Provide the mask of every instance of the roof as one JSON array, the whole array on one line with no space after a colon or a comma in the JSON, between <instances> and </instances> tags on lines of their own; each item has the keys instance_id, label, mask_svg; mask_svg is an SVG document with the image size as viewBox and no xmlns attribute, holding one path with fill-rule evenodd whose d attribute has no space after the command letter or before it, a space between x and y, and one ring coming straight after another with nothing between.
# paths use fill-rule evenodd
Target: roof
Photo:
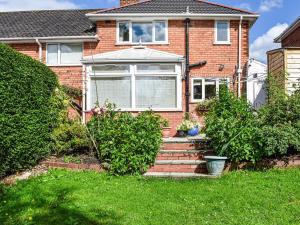
<instances>
[{"instance_id":1,"label":"roof","mask_svg":"<svg viewBox=\"0 0 300 225\"><path fill-rule=\"evenodd\" d=\"M183 56L165 52L156 50L142 46L137 46L135 47L123 50L115 51L89 56L84 57L82 61L84 63L93 63L97 62L97 63L120 62L181 62L185 59L184 58Z\"/></svg>"},{"instance_id":2,"label":"roof","mask_svg":"<svg viewBox=\"0 0 300 225\"><path fill-rule=\"evenodd\" d=\"M299 17L286 29L276 38L274 40L275 43L282 43L280 42L284 39L296 29L299 27L300 23L300 17Z\"/></svg>"},{"instance_id":3,"label":"roof","mask_svg":"<svg viewBox=\"0 0 300 225\"><path fill-rule=\"evenodd\" d=\"M78 10L51 10L31 11L9 12L0 12L0 39L11 38L25 38L42 37L85 36L94 36L95 34L94 24L84 15L90 12L96 10Z\"/></svg>"},{"instance_id":4,"label":"roof","mask_svg":"<svg viewBox=\"0 0 300 225\"><path fill-rule=\"evenodd\" d=\"M226 6L201 0L148 0L126 6L111 9L103 10L96 13L99 14L118 14L123 13L121 14L136 13L149 13L158 14L173 13L175 14L186 13L188 8L188 13L201 14L246 14L251 15L255 14L244 10Z\"/></svg>"}]
</instances>

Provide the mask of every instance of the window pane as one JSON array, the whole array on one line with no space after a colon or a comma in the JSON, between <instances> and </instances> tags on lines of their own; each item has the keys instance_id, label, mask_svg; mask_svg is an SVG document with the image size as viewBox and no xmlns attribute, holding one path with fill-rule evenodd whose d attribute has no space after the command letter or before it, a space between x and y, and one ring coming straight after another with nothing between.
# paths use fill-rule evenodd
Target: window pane
<instances>
[{"instance_id":1,"label":"window pane","mask_svg":"<svg viewBox=\"0 0 300 225\"><path fill-rule=\"evenodd\" d=\"M129 42L129 23L119 23L119 41L122 42Z\"/></svg>"},{"instance_id":2,"label":"window pane","mask_svg":"<svg viewBox=\"0 0 300 225\"><path fill-rule=\"evenodd\" d=\"M97 102L97 92L98 94L98 100L100 105L103 105L107 99L110 103L114 103L120 108L130 108L131 106L131 81L130 77L116 77L114 78L93 78L91 81L91 107L94 107Z\"/></svg>"},{"instance_id":3,"label":"window pane","mask_svg":"<svg viewBox=\"0 0 300 225\"><path fill-rule=\"evenodd\" d=\"M147 72L145 73L154 72L169 72L174 73L175 71L175 65L169 64L138 64L137 67L137 71L140 73Z\"/></svg>"},{"instance_id":4,"label":"window pane","mask_svg":"<svg viewBox=\"0 0 300 225\"><path fill-rule=\"evenodd\" d=\"M58 63L58 45L56 44L50 44L52 45L47 45L47 64L52 65L57 65Z\"/></svg>"},{"instance_id":5,"label":"window pane","mask_svg":"<svg viewBox=\"0 0 300 225\"><path fill-rule=\"evenodd\" d=\"M228 29L229 23L227 22L219 22L221 21L217 22L217 41L224 42L230 41L228 39Z\"/></svg>"},{"instance_id":6,"label":"window pane","mask_svg":"<svg viewBox=\"0 0 300 225\"><path fill-rule=\"evenodd\" d=\"M61 49L61 64L80 64L80 60L82 59L82 44L62 44L60 45Z\"/></svg>"},{"instance_id":7,"label":"window pane","mask_svg":"<svg viewBox=\"0 0 300 225\"><path fill-rule=\"evenodd\" d=\"M177 104L176 103L176 77L149 76L147 77L136 77L136 107L139 108L176 108Z\"/></svg>"},{"instance_id":8,"label":"window pane","mask_svg":"<svg viewBox=\"0 0 300 225\"><path fill-rule=\"evenodd\" d=\"M164 22L156 22L155 25L155 41L166 41L166 23Z\"/></svg>"},{"instance_id":9,"label":"window pane","mask_svg":"<svg viewBox=\"0 0 300 225\"><path fill-rule=\"evenodd\" d=\"M152 23L132 23L132 27L133 37L132 36L133 42L137 43L141 41L144 42L152 42Z\"/></svg>"},{"instance_id":10,"label":"window pane","mask_svg":"<svg viewBox=\"0 0 300 225\"><path fill-rule=\"evenodd\" d=\"M130 71L129 65L97 65L99 66L94 66L93 68L93 72L98 73L102 73L106 74L111 73L129 73Z\"/></svg>"},{"instance_id":11,"label":"window pane","mask_svg":"<svg viewBox=\"0 0 300 225\"><path fill-rule=\"evenodd\" d=\"M215 97L216 95L216 80L209 79L205 79L205 99L209 99Z\"/></svg>"},{"instance_id":12,"label":"window pane","mask_svg":"<svg viewBox=\"0 0 300 225\"><path fill-rule=\"evenodd\" d=\"M194 82L193 85L194 83L193 88L193 99L197 100L201 100L203 99L202 90L202 79L198 79L197 81L196 79L192 82Z\"/></svg>"}]
</instances>

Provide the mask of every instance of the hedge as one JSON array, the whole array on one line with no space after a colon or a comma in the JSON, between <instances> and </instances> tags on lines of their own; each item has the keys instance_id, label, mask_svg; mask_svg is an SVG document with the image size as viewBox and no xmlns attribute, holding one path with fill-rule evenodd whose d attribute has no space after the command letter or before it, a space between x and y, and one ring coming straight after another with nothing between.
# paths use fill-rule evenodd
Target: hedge
<instances>
[{"instance_id":1,"label":"hedge","mask_svg":"<svg viewBox=\"0 0 300 225\"><path fill-rule=\"evenodd\" d=\"M33 166L50 152L51 146L50 134L57 123L57 118L59 111L55 93L58 87L58 81L56 75L46 66L28 56L22 54L3 44L0 44L0 141L0 177L10 174L17 171L29 168Z\"/></svg>"}]
</instances>

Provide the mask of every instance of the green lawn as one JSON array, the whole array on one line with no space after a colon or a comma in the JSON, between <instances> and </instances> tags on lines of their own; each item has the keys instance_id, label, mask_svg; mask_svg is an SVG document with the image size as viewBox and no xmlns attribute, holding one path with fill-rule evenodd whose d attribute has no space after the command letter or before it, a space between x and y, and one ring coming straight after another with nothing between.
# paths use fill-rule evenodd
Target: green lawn
<instances>
[{"instance_id":1,"label":"green lawn","mask_svg":"<svg viewBox=\"0 0 300 225\"><path fill-rule=\"evenodd\" d=\"M62 170L52 170L48 174L27 181L21 182L5 191L0 198L0 224L28 224L41 225L45 224L62 225L122 224L135 225L153 224L174 225L200 225L204 224L219 225L235 224L240 225L279 225L283 224L290 225L300 224L300 169L290 169L288 170L273 170L266 172L234 172L220 179L212 180L178 180L148 179L136 177L111 177L107 175L90 172L70 172Z\"/></svg>"}]
</instances>

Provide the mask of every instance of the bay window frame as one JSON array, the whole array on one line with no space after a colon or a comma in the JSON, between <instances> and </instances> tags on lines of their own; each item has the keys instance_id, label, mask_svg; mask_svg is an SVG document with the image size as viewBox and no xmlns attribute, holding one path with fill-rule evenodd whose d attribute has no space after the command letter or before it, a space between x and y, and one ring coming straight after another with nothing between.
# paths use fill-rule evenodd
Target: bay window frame
<instances>
[{"instance_id":1,"label":"bay window frame","mask_svg":"<svg viewBox=\"0 0 300 225\"><path fill-rule=\"evenodd\" d=\"M205 80L214 80L216 83L216 96L218 96L219 92L219 91L221 80L226 80L227 86L229 89L230 87L230 80L229 78L225 78L219 77L218 78L214 77L205 77L207 78L199 77L195 77L191 79L191 98L191 102L194 103L202 102L208 99L205 98L205 84L206 84ZM194 99L194 84L196 80L201 80L202 90L202 99Z\"/></svg>"},{"instance_id":2,"label":"bay window frame","mask_svg":"<svg viewBox=\"0 0 300 225\"><path fill-rule=\"evenodd\" d=\"M81 62L77 63L61 63L61 45L81 45L81 50L82 56L83 58L84 44L85 43L79 42L48 42L50 43L46 43L46 54L45 59L46 61L46 65L52 67L69 66L82 66L82 64ZM58 53L57 63L55 64L49 64L48 61L48 46L51 45L56 45L58 46L58 50L57 55Z\"/></svg>"},{"instance_id":3,"label":"bay window frame","mask_svg":"<svg viewBox=\"0 0 300 225\"><path fill-rule=\"evenodd\" d=\"M132 24L135 23L152 23L152 41L150 42L142 42L143 45L153 45L168 44L168 20L133 20L135 21L127 20L121 20L116 22L116 44L119 45L134 45L141 44L138 42L133 42L133 31ZM164 22L165 24L165 40L163 41L157 41L155 40L156 34L155 24L160 22ZM120 23L128 23L129 25L129 41L120 41L119 37L120 33L119 26Z\"/></svg>"},{"instance_id":4,"label":"bay window frame","mask_svg":"<svg viewBox=\"0 0 300 225\"><path fill-rule=\"evenodd\" d=\"M150 109L154 111L162 112L169 111L182 111L182 78L181 71L182 73L181 65L174 63L163 63L166 64L171 64L175 66L175 72L158 72L156 71L152 73L141 73L137 71L137 64L153 64L151 63L137 63L133 64L129 63L130 69L130 73L123 73L125 74L119 73L93 73L93 67L98 65L93 65L87 66L87 94L86 92L87 98L87 110L89 111L93 108L93 104L95 104L91 102L91 97L92 93L90 92L93 78L97 78L97 77L101 78L118 77L131 77L131 108L120 108L121 111L137 112L146 111ZM166 77L176 77L176 107L172 108L140 108L136 107L136 77L157 77L161 76Z\"/></svg>"}]
</instances>

